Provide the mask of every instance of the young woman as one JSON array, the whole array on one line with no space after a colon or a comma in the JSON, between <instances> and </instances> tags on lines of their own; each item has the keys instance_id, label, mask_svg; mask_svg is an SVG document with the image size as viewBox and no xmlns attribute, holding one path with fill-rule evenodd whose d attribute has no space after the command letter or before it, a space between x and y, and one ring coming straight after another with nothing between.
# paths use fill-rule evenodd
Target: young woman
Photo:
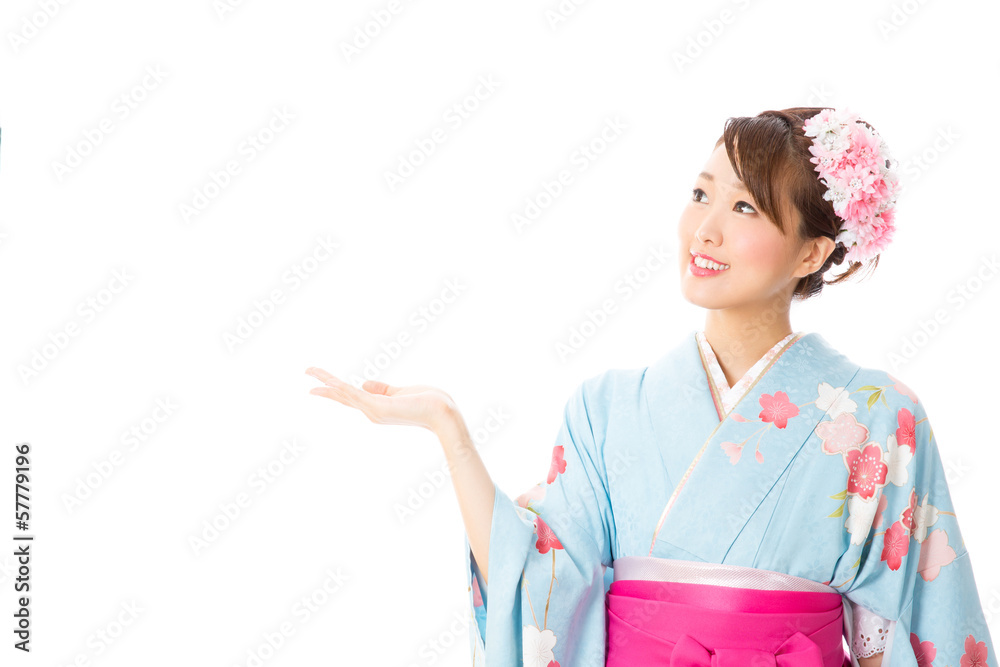
<instances>
[{"instance_id":1,"label":"young woman","mask_svg":"<svg viewBox=\"0 0 1000 667\"><path fill-rule=\"evenodd\" d=\"M904 666L998 665L929 419L915 392L885 371L858 366L816 333L793 332L789 319L790 305L856 273L890 243L899 182L887 147L872 127L847 110L794 108L730 119L698 177L679 224L681 288L686 299L706 309L705 325L651 365L635 369L612 369L583 381L567 402L546 479L512 501L490 478L449 395L429 386L397 388L369 380L360 390L315 367L306 371L326 384L311 391L361 410L374 422L424 426L437 434L444 447L467 531L466 551L474 665L663 665ZM824 281L827 270L848 261L848 271Z\"/></svg>"}]
</instances>

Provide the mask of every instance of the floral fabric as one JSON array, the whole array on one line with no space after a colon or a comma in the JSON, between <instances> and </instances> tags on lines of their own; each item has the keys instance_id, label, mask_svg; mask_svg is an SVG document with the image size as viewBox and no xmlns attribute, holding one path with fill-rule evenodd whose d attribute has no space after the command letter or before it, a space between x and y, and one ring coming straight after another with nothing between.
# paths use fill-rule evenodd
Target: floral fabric
<instances>
[{"instance_id":1,"label":"floral fabric","mask_svg":"<svg viewBox=\"0 0 1000 667\"><path fill-rule=\"evenodd\" d=\"M696 337L707 365L708 371L716 386L716 391L722 402L723 414L729 413L759 376L767 365L791 339L803 336L803 332L792 332L773 345L731 388L714 351L703 331L697 331ZM887 639L894 622L849 601L852 611L852 631L849 637L849 643L855 658L866 658L884 652ZM870 480L867 487L855 489L860 493L867 493L870 498L874 485ZM860 458L860 452L851 450L852 461ZM870 449L872 460L876 456L875 449ZM843 443L831 446L843 448ZM831 436L831 442L836 442L836 438Z\"/></svg>"},{"instance_id":2,"label":"floral fabric","mask_svg":"<svg viewBox=\"0 0 1000 667\"><path fill-rule=\"evenodd\" d=\"M567 400L548 466L537 485L512 499L496 483L489 552L489 586L482 585L466 536L465 554L470 620L470 649L474 665L528 665L532 667L603 666L606 652L605 597L617 558L636 555L753 567L807 578L838 590L851 603L893 623L883 654L883 667L998 665L976 586L971 555L964 545L930 420L918 396L897 378L877 369L859 367L815 332L792 338L766 362L730 409L720 414L694 332L649 367L607 370L582 382Z\"/></svg>"}]
</instances>

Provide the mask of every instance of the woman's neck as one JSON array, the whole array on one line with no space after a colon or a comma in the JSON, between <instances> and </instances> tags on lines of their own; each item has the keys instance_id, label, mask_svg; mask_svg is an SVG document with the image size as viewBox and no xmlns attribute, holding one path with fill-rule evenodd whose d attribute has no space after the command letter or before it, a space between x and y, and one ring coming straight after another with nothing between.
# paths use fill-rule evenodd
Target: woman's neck
<instances>
[{"instance_id":1,"label":"woman's neck","mask_svg":"<svg viewBox=\"0 0 1000 667\"><path fill-rule=\"evenodd\" d=\"M774 318L772 322L765 323L763 317L756 317L752 319L728 317L726 311L708 311L705 324L704 335L714 352L730 386L736 382L779 341L792 332L787 310Z\"/></svg>"}]
</instances>

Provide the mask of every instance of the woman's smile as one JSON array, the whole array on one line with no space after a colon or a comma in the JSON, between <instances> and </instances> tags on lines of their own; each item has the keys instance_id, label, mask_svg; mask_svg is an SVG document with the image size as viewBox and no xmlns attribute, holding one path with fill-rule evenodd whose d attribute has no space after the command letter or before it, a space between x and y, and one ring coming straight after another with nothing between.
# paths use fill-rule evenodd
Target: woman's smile
<instances>
[{"instance_id":1,"label":"woman's smile","mask_svg":"<svg viewBox=\"0 0 1000 667\"><path fill-rule=\"evenodd\" d=\"M718 275L729 269L729 265L724 263L718 262L709 256L691 251L691 260L689 263L689 272L696 276L707 276Z\"/></svg>"}]
</instances>

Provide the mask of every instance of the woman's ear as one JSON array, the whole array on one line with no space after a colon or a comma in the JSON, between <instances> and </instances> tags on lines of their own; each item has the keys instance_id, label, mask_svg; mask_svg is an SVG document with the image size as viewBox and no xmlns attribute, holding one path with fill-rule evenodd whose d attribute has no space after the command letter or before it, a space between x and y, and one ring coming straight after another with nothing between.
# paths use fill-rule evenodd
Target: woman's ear
<instances>
[{"instance_id":1,"label":"woman's ear","mask_svg":"<svg viewBox=\"0 0 1000 667\"><path fill-rule=\"evenodd\" d=\"M801 261L800 266L795 275L797 277L803 277L816 272L821 268L835 248L837 243L834 240L824 236L809 239L805 244L806 254Z\"/></svg>"}]
</instances>

